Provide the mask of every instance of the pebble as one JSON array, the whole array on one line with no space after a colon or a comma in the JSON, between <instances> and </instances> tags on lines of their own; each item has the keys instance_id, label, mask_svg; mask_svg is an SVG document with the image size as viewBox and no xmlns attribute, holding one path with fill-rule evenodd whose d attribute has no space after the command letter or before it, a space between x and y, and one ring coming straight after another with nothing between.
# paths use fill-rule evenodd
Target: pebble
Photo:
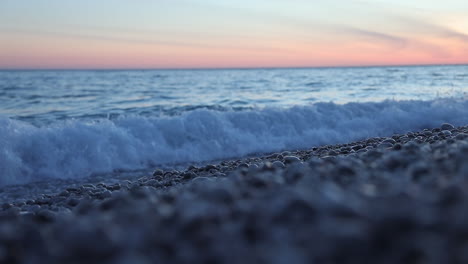
<instances>
[{"instance_id":1,"label":"pebble","mask_svg":"<svg viewBox=\"0 0 468 264\"><path fill-rule=\"evenodd\" d=\"M401 150L402 149L402 145L398 143L394 145L393 148L395 150Z\"/></svg>"},{"instance_id":2,"label":"pebble","mask_svg":"<svg viewBox=\"0 0 468 264\"><path fill-rule=\"evenodd\" d=\"M441 133L445 136L450 136L452 133L448 130L443 130L439 133Z\"/></svg>"},{"instance_id":3,"label":"pebble","mask_svg":"<svg viewBox=\"0 0 468 264\"><path fill-rule=\"evenodd\" d=\"M301 162L301 161L298 157L294 156L285 156L284 159L285 164L289 164L297 162Z\"/></svg>"},{"instance_id":4,"label":"pebble","mask_svg":"<svg viewBox=\"0 0 468 264\"><path fill-rule=\"evenodd\" d=\"M191 182L194 184L206 184L212 181L210 178L206 177L199 176L199 177L194 178Z\"/></svg>"},{"instance_id":5,"label":"pebble","mask_svg":"<svg viewBox=\"0 0 468 264\"><path fill-rule=\"evenodd\" d=\"M41 208L41 206L36 204L32 205L25 207L27 211L34 212L36 212L40 210Z\"/></svg>"},{"instance_id":6,"label":"pebble","mask_svg":"<svg viewBox=\"0 0 468 264\"><path fill-rule=\"evenodd\" d=\"M446 123L445 123L441 125L440 129L443 130L451 130L455 128L452 124Z\"/></svg>"},{"instance_id":7,"label":"pebble","mask_svg":"<svg viewBox=\"0 0 468 264\"><path fill-rule=\"evenodd\" d=\"M468 138L468 133L460 133L456 135L455 138L455 139L459 140L463 140Z\"/></svg>"},{"instance_id":8,"label":"pebble","mask_svg":"<svg viewBox=\"0 0 468 264\"><path fill-rule=\"evenodd\" d=\"M59 196L69 196L70 194L70 192L66 190L65 190L61 192L60 191Z\"/></svg>"},{"instance_id":9,"label":"pebble","mask_svg":"<svg viewBox=\"0 0 468 264\"><path fill-rule=\"evenodd\" d=\"M120 190L121 188L121 186L118 182L117 184L105 186L105 188L106 188L111 191L113 191Z\"/></svg>"},{"instance_id":10,"label":"pebble","mask_svg":"<svg viewBox=\"0 0 468 264\"><path fill-rule=\"evenodd\" d=\"M112 194L109 190L105 190L105 191L100 192L96 194L97 198L103 200L101 199L105 199L108 198L112 196Z\"/></svg>"},{"instance_id":11,"label":"pebble","mask_svg":"<svg viewBox=\"0 0 468 264\"><path fill-rule=\"evenodd\" d=\"M378 146L378 148L389 148L393 147L393 144L392 143L382 142L384 143L380 143Z\"/></svg>"},{"instance_id":12,"label":"pebble","mask_svg":"<svg viewBox=\"0 0 468 264\"><path fill-rule=\"evenodd\" d=\"M75 198L69 198L66 202L67 204L71 206L75 206L79 204L79 200Z\"/></svg>"},{"instance_id":13,"label":"pebble","mask_svg":"<svg viewBox=\"0 0 468 264\"><path fill-rule=\"evenodd\" d=\"M196 174L194 172L190 171L185 171L187 172L182 173L182 177L185 179L191 179L196 177Z\"/></svg>"},{"instance_id":14,"label":"pebble","mask_svg":"<svg viewBox=\"0 0 468 264\"><path fill-rule=\"evenodd\" d=\"M153 173L152 175L155 176L162 176L164 172L160 169L156 169Z\"/></svg>"},{"instance_id":15,"label":"pebble","mask_svg":"<svg viewBox=\"0 0 468 264\"><path fill-rule=\"evenodd\" d=\"M55 213L54 213L49 210L41 210L36 213L36 218L37 216L38 221L45 222L52 222L55 218Z\"/></svg>"},{"instance_id":16,"label":"pebble","mask_svg":"<svg viewBox=\"0 0 468 264\"><path fill-rule=\"evenodd\" d=\"M432 132L430 131L425 131L423 132L424 136L428 137L432 136Z\"/></svg>"},{"instance_id":17,"label":"pebble","mask_svg":"<svg viewBox=\"0 0 468 264\"><path fill-rule=\"evenodd\" d=\"M215 165L211 164L206 165L203 169L203 170L207 171L214 170L218 170L218 169Z\"/></svg>"},{"instance_id":18,"label":"pebble","mask_svg":"<svg viewBox=\"0 0 468 264\"><path fill-rule=\"evenodd\" d=\"M384 140L380 143L387 143L392 145L398 143L392 138L388 138Z\"/></svg>"},{"instance_id":19,"label":"pebble","mask_svg":"<svg viewBox=\"0 0 468 264\"><path fill-rule=\"evenodd\" d=\"M194 165L190 165L187 169L187 170L191 170L191 171L199 169L195 166Z\"/></svg>"},{"instance_id":20,"label":"pebble","mask_svg":"<svg viewBox=\"0 0 468 264\"><path fill-rule=\"evenodd\" d=\"M275 160L272 164L272 167L277 168L285 168L285 164L282 162L278 160L276 162Z\"/></svg>"},{"instance_id":21,"label":"pebble","mask_svg":"<svg viewBox=\"0 0 468 264\"><path fill-rule=\"evenodd\" d=\"M238 165L238 168L249 168L249 164L245 163L242 163Z\"/></svg>"}]
</instances>

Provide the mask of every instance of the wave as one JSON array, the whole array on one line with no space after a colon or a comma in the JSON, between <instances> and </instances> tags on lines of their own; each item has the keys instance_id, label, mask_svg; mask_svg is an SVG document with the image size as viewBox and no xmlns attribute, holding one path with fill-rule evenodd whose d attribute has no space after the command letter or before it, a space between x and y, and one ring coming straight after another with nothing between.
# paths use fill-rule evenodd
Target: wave
<instances>
[{"instance_id":1,"label":"wave","mask_svg":"<svg viewBox=\"0 0 468 264\"><path fill-rule=\"evenodd\" d=\"M0 185L24 183L51 178L72 178L85 177L95 173L104 173L119 169L132 170L173 163L198 162L243 156L247 154L306 148L320 145L342 143L377 136L387 136L412 130L435 127L446 121L455 125L468 125L468 100L439 99L432 101L387 101L375 103L350 103L342 105L331 103L317 103L312 105L287 108L269 108L238 111L221 111L202 109L186 112L178 116L162 117L123 117L113 120L102 119L91 121L70 120L39 127L17 120L0 118Z\"/></svg>"}]
</instances>

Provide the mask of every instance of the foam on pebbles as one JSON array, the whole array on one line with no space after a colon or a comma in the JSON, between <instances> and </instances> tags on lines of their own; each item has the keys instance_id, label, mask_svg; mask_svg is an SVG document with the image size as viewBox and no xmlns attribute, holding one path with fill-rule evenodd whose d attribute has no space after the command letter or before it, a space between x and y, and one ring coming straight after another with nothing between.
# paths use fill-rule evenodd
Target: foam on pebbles
<instances>
[{"instance_id":1,"label":"foam on pebbles","mask_svg":"<svg viewBox=\"0 0 468 264\"><path fill-rule=\"evenodd\" d=\"M444 123L440 128L429 129L385 138L372 138L353 143L271 154L266 156L224 161L199 167L192 165L185 170L155 170L151 176L111 183L99 183L70 186L51 194L43 194L27 200L8 196L0 208L0 263L289 263L468 263L466 232L468 228L467 214L468 198L468 127L456 127Z\"/></svg>"}]
</instances>

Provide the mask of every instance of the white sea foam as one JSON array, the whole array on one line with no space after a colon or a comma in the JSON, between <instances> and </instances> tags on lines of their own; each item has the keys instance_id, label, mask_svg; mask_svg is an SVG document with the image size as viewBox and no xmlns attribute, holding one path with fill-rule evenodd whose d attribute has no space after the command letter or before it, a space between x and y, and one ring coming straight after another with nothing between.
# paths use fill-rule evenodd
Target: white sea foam
<instances>
[{"instance_id":1,"label":"white sea foam","mask_svg":"<svg viewBox=\"0 0 468 264\"><path fill-rule=\"evenodd\" d=\"M170 163L195 162L242 156L247 154L313 147L318 145L340 143L377 136L385 136L417 129L435 127L445 122L460 125L468 124L468 100L441 99L433 101L387 101L376 103L352 103L341 105L330 103L319 103L312 105L284 109L276 108L226 112L207 110L196 110L173 117L152 118L144 117L127 117L114 120L97 120L93 122L76 121L68 121L43 127L36 127L20 121L4 118L0 120L0 184L23 183L45 178L71 178L88 176L93 173L108 172L117 169L135 169Z\"/></svg>"}]
</instances>

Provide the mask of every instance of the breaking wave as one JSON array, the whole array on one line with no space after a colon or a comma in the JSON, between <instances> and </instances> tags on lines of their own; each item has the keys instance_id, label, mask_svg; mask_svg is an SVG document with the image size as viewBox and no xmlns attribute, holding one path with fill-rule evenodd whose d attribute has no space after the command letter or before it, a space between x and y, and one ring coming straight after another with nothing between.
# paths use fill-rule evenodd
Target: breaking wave
<instances>
[{"instance_id":1,"label":"breaking wave","mask_svg":"<svg viewBox=\"0 0 468 264\"><path fill-rule=\"evenodd\" d=\"M102 173L120 169L140 169L159 165L175 163L196 162L243 156L248 154L305 148L327 144L342 143L377 136L389 136L393 134L425 128L436 127L445 122L460 125L468 125L468 100L439 99L432 101L387 101L375 103L350 103L343 105L331 103L317 103L312 105L287 108L267 108L238 111L221 111L200 109L184 113L178 116L150 118L137 116L120 118L113 120L102 119L93 121L71 120L40 127L34 126L25 122L7 118L0 118L0 184L26 183L47 178L72 178L85 177L95 173Z\"/></svg>"}]
</instances>

